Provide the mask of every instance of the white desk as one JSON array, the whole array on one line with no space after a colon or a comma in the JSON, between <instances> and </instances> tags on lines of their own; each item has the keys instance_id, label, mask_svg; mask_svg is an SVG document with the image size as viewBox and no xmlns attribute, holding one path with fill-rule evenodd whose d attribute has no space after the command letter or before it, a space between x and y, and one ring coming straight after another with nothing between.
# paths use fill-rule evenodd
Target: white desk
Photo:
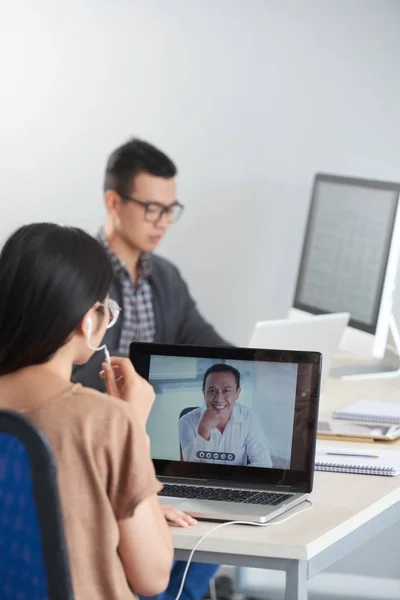
<instances>
[{"instance_id":1,"label":"white desk","mask_svg":"<svg viewBox=\"0 0 400 600\"><path fill-rule=\"evenodd\" d=\"M270 527L232 526L224 527L206 538L194 556L194 561L280 570L286 571L286 600L306 600L308 596L308 580L395 523L400 520L400 478L316 472L312 497L313 508L279 526ZM329 379L324 390L320 406L320 416L329 417L333 408L343 406L362 397L400 402L400 381L393 380L381 381L351 382ZM202 523L194 528L174 529L174 541L177 559L187 559L191 550L200 537L216 524ZM306 506L301 505L292 511L299 511ZM361 449L364 444L356 444Z\"/></svg>"}]
</instances>

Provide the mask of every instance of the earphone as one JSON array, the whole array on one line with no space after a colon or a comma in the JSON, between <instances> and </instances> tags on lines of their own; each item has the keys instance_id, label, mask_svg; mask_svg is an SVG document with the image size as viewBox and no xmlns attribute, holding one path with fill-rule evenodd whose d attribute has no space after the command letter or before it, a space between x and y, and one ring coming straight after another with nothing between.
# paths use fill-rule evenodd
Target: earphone
<instances>
[{"instance_id":1,"label":"earphone","mask_svg":"<svg viewBox=\"0 0 400 600\"><path fill-rule=\"evenodd\" d=\"M107 344L104 344L98 347L95 347L91 345L91 339L93 327L93 324L91 316L88 316L86 322L87 328L86 341L89 348L94 351L99 351L104 350L104 352L106 360L110 367L111 367L111 359L110 354L106 345Z\"/></svg>"},{"instance_id":2,"label":"earphone","mask_svg":"<svg viewBox=\"0 0 400 600\"><path fill-rule=\"evenodd\" d=\"M277 526L287 521L296 516L313 508L313 504L310 500L306 500L309 506L293 513L281 520L273 522L264 523L241 521L231 521L222 523L212 528L197 541L189 556L178 593L175 600L179 600L182 594L184 587L190 564L192 562L194 554L202 542L212 533L221 528L231 525L247 525L263 527Z\"/></svg>"}]
</instances>

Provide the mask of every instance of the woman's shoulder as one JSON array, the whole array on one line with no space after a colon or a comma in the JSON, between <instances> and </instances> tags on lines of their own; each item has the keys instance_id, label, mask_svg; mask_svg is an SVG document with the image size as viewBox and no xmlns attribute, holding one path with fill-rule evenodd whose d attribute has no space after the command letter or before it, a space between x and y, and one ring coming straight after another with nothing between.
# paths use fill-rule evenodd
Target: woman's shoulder
<instances>
[{"instance_id":1,"label":"woman's shoulder","mask_svg":"<svg viewBox=\"0 0 400 600\"><path fill-rule=\"evenodd\" d=\"M132 408L130 404L119 398L101 392L95 389L78 384L76 384L72 387L71 394L72 398L76 398L79 402L79 403L89 410L103 411L107 413L113 412L118 414L131 415L132 413Z\"/></svg>"},{"instance_id":2,"label":"woman's shoulder","mask_svg":"<svg viewBox=\"0 0 400 600\"><path fill-rule=\"evenodd\" d=\"M47 404L47 406L42 405L42 409L53 411L61 414L67 420L82 420L88 424L94 420L98 423L101 422L111 425L113 421L123 421L135 419L135 413L133 407L128 403L122 400L102 393L92 388L86 387L79 384L73 384L67 391Z\"/></svg>"}]
</instances>

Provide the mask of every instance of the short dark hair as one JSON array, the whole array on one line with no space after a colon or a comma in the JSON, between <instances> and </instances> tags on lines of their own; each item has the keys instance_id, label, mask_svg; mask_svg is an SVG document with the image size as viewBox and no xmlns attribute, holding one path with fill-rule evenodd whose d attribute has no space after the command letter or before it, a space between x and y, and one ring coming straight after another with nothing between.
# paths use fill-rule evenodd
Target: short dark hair
<instances>
[{"instance_id":1,"label":"short dark hair","mask_svg":"<svg viewBox=\"0 0 400 600\"><path fill-rule=\"evenodd\" d=\"M209 375L213 373L220 373L227 372L232 373L235 379L237 389L241 388L240 387L240 372L235 368L230 365L226 364L219 363L213 365L207 369L204 375L203 380L203 390L206 384L206 380Z\"/></svg>"},{"instance_id":2,"label":"short dark hair","mask_svg":"<svg viewBox=\"0 0 400 600\"><path fill-rule=\"evenodd\" d=\"M0 254L0 376L27 366L45 363L64 345L85 314L96 302L105 300L110 287L112 271L106 252L96 240L82 230L49 223L39 223L20 227L6 242Z\"/></svg>"},{"instance_id":3,"label":"short dark hair","mask_svg":"<svg viewBox=\"0 0 400 600\"><path fill-rule=\"evenodd\" d=\"M162 177L168 179L175 177L177 173L177 167L168 156L154 146L144 141L137 138L133 138L112 152L108 159L106 167L104 183L104 193L108 190L113 190L123 198L129 195L131 192L132 183L135 177L141 173L147 173L154 176Z\"/></svg>"}]
</instances>

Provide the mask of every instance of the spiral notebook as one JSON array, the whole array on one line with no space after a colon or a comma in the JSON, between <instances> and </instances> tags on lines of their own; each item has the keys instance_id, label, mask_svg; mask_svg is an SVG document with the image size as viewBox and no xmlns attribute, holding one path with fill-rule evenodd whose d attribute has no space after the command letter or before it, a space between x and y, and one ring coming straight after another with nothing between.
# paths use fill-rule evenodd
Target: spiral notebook
<instances>
[{"instance_id":1,"label":"spiral notebook","mask_svg":"<svg viewBox=\"0 0 400 600\"><path fill-rule=\"evenodd\" d=\"M400 452L383 450L379 448L373 447L369 450L355 450L354 447L333 446L324 445L317 443L315 462L315 470L320 471L324 471L373 475L388 476L394 477L400 475Z\"/></svg>"},{"instance_id":2,"label":"spiral notebook","mask_svg":"<svg viewBox=\"0 0 400 600\"><path fill-rule=\"evenodd\" d=\"M365 421L373 423L400 424L400 404L388 402L381 402L369 400L360 400L354 404L333 412L333 418L338 419L342 419L356 421Z\"/></svg>"}]
</instances>

